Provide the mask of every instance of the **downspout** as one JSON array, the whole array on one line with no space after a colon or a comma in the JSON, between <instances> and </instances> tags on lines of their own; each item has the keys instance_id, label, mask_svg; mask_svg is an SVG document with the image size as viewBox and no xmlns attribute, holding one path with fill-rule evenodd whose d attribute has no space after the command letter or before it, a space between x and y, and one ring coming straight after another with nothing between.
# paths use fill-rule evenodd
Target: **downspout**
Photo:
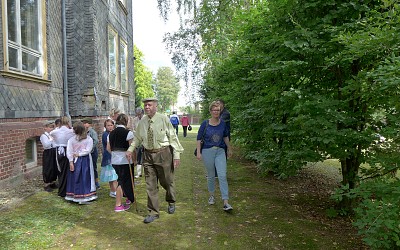
<instances>
[{"instance_id":1,"label":"downspout","mask_svg":"<svg viewBox=\"0 0 400 250\"><path fill-rule=\"evenodd\" d=\"M62 0L62 29L63 55L63 99L64 99L63 103L64 111L64 115L68 117L71 121L71 117L69 111L68 91L68 87L67 66L67 47L66 42L67 44L66 27L66 12L65 1L67 0Z\"/></svg>"}]
</instances>

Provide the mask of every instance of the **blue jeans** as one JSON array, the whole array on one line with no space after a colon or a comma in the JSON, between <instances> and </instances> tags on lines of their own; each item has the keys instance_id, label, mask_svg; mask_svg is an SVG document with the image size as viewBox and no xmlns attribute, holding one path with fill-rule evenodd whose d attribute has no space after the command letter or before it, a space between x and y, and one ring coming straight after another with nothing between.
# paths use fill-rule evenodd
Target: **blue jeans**
<instances>
[{"instance_id":1,"label":"blue jeans","mask_svg":"<svg viewBox=\"0 0 400 250\"><path fill-rule=\"evenodd\" d=\"M229 195L227 177L227 163L224 149L217 147L211 147L213 148L202 149L202 157L207 173L207 177L208 191L213 194L215 191L215 169L218 175L219 184L221 195L223 200L229 200Z\"/></svg>"}]
</instances>

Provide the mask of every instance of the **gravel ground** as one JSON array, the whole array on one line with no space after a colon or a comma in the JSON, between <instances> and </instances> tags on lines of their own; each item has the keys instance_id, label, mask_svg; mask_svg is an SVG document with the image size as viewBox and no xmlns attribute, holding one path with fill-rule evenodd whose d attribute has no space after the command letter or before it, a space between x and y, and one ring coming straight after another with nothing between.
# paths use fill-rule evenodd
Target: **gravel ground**
<instances>
[{"instance_id":1,"label":"gravel ground","mask_svg":"<svg viewBox=\"0 0 400 250\"><path fill-rule=\"evenodd\" d=\"M11 207L15 204L27 197L34 194L39 191L43 190L43 184L42 177L40 173L39 173L32 176L28 179L24 179L17 184L10 185L2 185L0 191L0 210L6 209Z\"/></svg>"}]
</instances>

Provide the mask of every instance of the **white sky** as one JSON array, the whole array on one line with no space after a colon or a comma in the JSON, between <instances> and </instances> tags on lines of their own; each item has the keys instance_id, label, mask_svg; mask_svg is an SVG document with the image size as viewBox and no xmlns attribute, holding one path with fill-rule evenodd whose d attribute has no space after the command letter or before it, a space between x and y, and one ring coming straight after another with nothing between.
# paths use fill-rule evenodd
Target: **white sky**
<instances>
[{"instance_id":1,"label":"white sky","mask_svg":"<svg viewBox=\"0 0 400 250\"><path fill-rule=\"evenodd\" d=\"M160 66L168 66L174 69L169 57L162 42L163 36L167 31L176 31L179 27L179 23L175 20L170 20L165 24L159 14L157 7L157 0L133 0L133 40L136 45L144 54L145 59L144 64L150 68L155 74Z\"/></svg>"},{"instance_id":2,"label":"white sky","mask_svg":"<svg viewBox=\"0 0 400 250\"><path fill-rule=\"evenodd\" d=\"M168 20L165 24L160 16L157 6L157 0L133 0L133 38L134 44L144 53L144 63L155 75L159 67L166 66L172 68L175 72L175 68L172 63L170 57L165 48L165 45L162 43L163 37L166 32L177 31L179 28L179 18L175 11L176 7L173 7ZM178 99L178 106L185 106L186 101L183 93L185 90L184 84L181 84L181 90Z\"/></svg>"}]
</instances>

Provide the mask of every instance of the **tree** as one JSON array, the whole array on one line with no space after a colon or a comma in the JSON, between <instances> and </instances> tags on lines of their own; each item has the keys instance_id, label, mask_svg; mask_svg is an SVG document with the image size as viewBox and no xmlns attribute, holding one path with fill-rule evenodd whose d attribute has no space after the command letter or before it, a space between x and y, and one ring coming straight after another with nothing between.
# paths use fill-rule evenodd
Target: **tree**
<instances>
[{"instance_id":1,"label":"tree","mask_svg":"<svg viewBox=\"0 0 400 250\"><path fill-rule=\"evenodd\" d=\"M342 168L343 184L352 189L357 185L360 165L370 159L374 144L374 127L382 127L382 121L375 120L377 112L385 114L385 126L381 131L389 137L395 137L394 131L398 122L396 105L393 101L399 92L396 72L383 69L393 69L398 59L398 36L394 35L398 26L397 5L389 1L382 5L376 1L316 1L281 1L269 2L261 1L244 11L244 1L203 1L194 17L192 30L201 37L202 45L196 52L205 64L204 71L203 97L207 102L221 96L227 99L236 129L235 136L248 151L248 156L259 163L264 172L271 171L282 177L293 174L308 162L323 160L329 157L339 159Z\"/></svg>"},{"instance_id":2,"label":"tree","mask_svg":"<svg viewBox=\"0 0 400 250\"><path fill-rule=\"evenodd\" d=\"M157 74L154 83L154 91L159 101L159 106L160 110L164 112L174 106L177 102L178 96L180 89L179 79L174 74L173 70L169 67L160 67L157 72Z\"/></svg>"},{"instance_id":3,"label":"tree","mask_svg":"<svg viewBox=\"0 0 400 250\"><path fill-rule=\"evenodd\" d=\"M134 53L135 59L134 66L135 78L134 76L135 84L135 94L136 106L141 106L141 101L143 98L150 97L154 96L154 92L151 86L152 82L152 73L150 69L146 67L143 63L144 58L144 54L134 45Z\"/></svg>"}]
</instances>

